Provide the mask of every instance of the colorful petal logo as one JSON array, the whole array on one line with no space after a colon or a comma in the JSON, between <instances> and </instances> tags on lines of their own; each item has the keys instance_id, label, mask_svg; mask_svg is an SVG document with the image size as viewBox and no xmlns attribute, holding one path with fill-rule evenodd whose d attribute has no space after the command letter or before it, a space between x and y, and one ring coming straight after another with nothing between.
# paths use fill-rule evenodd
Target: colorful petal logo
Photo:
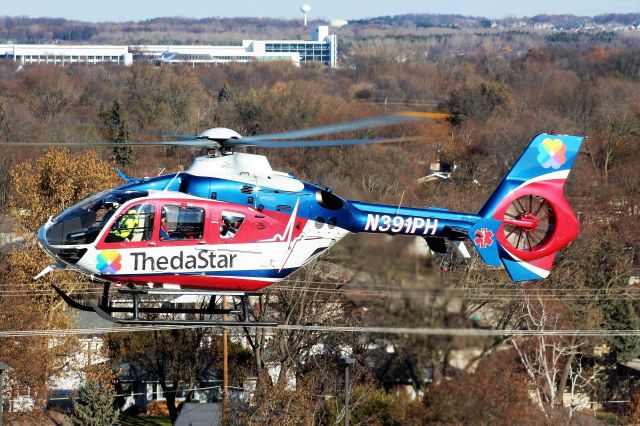
<instances>
[{"instance_id":1,"label":"colorful petal logo","mask_svg":"<svg viewBox=\"0 0 640 426\"><path fill-rule=\"evenodd\" d=\"M545 138L539 146L539 152L537 159L540 164L543 168L548 168L559 169L566 161L566 147L561 139L555 139Z\"/></svg>"},{"instance_id":2,"label":"colorful petal logo","mask_svg":"<svg viewBox=\"0 0 640 426\"><path fill-rule=\"evenodd\" d=\"M121 261L122 257L120 253L116 250L102 250L97 257L97 268L101 274L114 274L121 269Z\"/></svg>"}]
</instances>

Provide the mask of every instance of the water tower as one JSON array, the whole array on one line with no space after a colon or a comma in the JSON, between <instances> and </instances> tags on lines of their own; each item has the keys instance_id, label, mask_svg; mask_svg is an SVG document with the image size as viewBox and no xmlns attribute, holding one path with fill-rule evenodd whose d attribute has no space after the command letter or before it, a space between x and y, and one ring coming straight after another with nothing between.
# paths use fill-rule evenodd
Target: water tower
<instances>
[{"instance_id":1,"label":"water tower","mask_svg":"<svg viewBox=\"0 0 640 426\"><path fill-rule=\"evenodd\" d=\"M307 15L311 10L311 6L308 4L303 4L300 8L301 11L304 15L304 25L306 28L307 24Z\"/></svg>"}]
</instances>

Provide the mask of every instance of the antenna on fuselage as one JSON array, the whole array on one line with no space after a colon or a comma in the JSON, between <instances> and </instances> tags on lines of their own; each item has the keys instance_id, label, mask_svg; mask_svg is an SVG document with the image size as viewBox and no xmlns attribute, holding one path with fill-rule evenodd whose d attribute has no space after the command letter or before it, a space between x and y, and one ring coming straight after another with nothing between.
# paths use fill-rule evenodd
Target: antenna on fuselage
<instances>
[{"instance_id":1,"label":"antenna on fuselage","mask_svg":"<svg viewBox=\"0 0 640 426\"><path fill-rule=\"evenodd\" d=\"M163 192L167 192L168 189L178 176L182 171L178 171L174 177L171 180L165 187L163 190Z\"/></svg>"}]
</instances>

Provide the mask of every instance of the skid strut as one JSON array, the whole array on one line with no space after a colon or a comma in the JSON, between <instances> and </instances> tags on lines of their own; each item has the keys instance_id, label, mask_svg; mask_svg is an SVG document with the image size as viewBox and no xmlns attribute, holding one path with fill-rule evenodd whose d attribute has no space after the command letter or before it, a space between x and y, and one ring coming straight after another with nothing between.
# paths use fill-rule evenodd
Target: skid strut
<instances>
[{"instance_id":1,"label":"skid strut","mask_svg":"<svg viewBox=\"0 0 640 426\"><path fill-rule=\"evenodd\" d=\"M251 320L249 306L249 296L259 296L261 293L229 292L190 290L179 290L132 288L119 288L118 293L122 296L118 300L118 305L129 302L129 306L114 306L114 301L109 295L110 283L105 283L99 304L92 303L84 304L77 301L54 284L52 286L65 302L72 308L85 311L94 312L107 321L119 324L142 325L228 326L247 327L276 327L278 323ZM176 297L185 295L208 297L208 302L205 307L191 307L167 306L167 300L162 298L168 296ZM241 299L240 306L234 303L234 308L220 308L223 296ZM223 316L235 316L238 320L225 320ZM174 316L183 317L178 319Z\"/></svg>"}]
</instances>

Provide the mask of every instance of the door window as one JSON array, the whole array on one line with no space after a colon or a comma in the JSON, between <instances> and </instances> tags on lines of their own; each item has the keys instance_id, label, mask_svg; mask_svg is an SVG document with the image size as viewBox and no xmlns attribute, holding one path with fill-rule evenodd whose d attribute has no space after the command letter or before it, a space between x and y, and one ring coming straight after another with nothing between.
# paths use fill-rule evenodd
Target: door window
<instances>
[{"instance_id":1,"label":"door window","mask_svg":"<svg viewBox=\"0 0 640 426\"><path fill-rule=\"evenodd\" d=\"M204 233L205 213L203 208L197 207L188 207L173 205L163 205L161 213L160 240L165 241L182 240L201 239Z\"/></svg>"},{"instance_id":2,"label":"door window","mask_svg":"<svg viewBox=\"0 0 640 426\"><path fill-rule=\"evenodd\" d=\"M222 216L222 220L220 228L220 237L224 239L230 239L235 237L241 226L245 218L245 217L242 213L227 211L222 211L221 218Z\"/></svg>"},{"instance_id":3,"label":"door window","mask_svg":"<svg viewBox=\"0 0 640 426\"><path fill-rule=\"evenodd\" d=\"M106 243L117 242L127 242L150 241L152 234L154 215L155 210L153 204L141 204L129 208L114 222L105 240Z\"/></svg>"}]
</instances>

